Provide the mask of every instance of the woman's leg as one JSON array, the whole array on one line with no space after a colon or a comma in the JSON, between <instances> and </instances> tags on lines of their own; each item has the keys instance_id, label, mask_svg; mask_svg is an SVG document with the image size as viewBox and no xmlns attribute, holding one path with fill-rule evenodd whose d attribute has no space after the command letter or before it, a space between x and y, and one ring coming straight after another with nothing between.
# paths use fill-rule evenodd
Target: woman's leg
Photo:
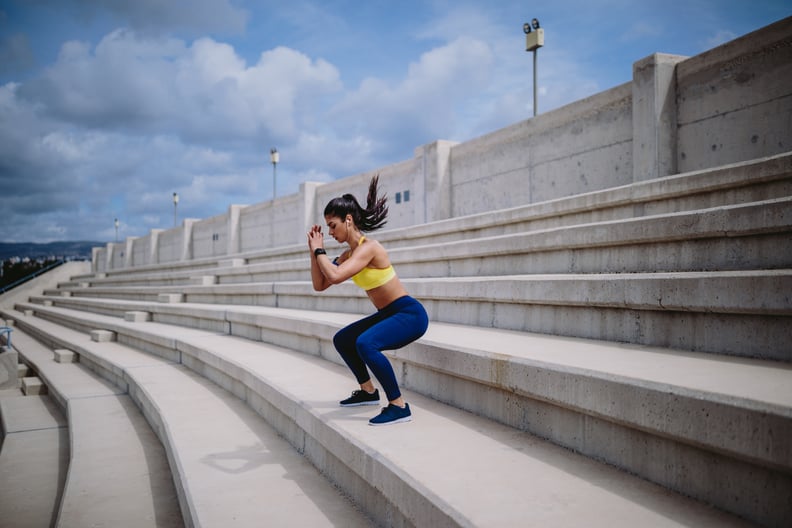
<instances>
[{"instance_id":1,"label":"woman's leg","mask_svg":"<svg viewBox=\"0 0 792 528\"><path fill-rule=\"evenodd\" d=\"M361 358L357 350L357 341L360 335L383 318L379 312L355 322L342 329L335 334L333 341L336 349L352 372L358 382L361 386L370 382L370 375L365 363Z\"/></svg>"},{"instance_id":2,"label":"woman's leg","mask_svg":"<svg viewBox=\"0 0 792 528\"><path fill-rule=\"evenodd\" d=\"M361 333L357 339L357 355L371 371L385 390L388 401L393 402L400 399L401 393L391 363L381 351L398 349L418 339L425 333L428 326L428 317L422 305L411 297L404 301L400 300L394 301L400 304L397 311L390 313ZM386 307L381 313L389 312Z\"/></svg>"}]
</instances>

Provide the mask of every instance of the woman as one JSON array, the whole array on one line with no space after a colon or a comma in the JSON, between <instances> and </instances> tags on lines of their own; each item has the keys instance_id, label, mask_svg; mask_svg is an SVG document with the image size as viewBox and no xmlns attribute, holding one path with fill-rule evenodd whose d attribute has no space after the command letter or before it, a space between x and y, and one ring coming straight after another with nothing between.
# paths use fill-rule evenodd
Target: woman
<instances>
[{"instance_id":1,"label":"woman","mask_svg":"<svg viewBox=\"0 0 792 528\"><path fill-rule=\"evenodd\" d=\"M381 351L398 349L420 338L428 328L428 317L422 305L408 294L394 271L386 251L381 244L366 237L363 233L377 230L385 224L388 211L385 197L378 197L378 176L371 179L365 210L352 194L346 194L329 202L323 212L330 236L339 242L348 244L349 248L333 261L327 256L321 227L315 224L308 233L308 244L312 254L311 273L313 286L316 291L322 291L334 284L339 284L350 278L365 291L376 308L377 312L342 329L334 337L334 345L356 378L361 387L339 403L343 406L378 405L380 392L374 386L369 373L369 368L385 391L389 404L380 414L369 421L369 425L383 425L411 421L411 411L401 394L391 363Z\"/></svg>"}]
</instances>

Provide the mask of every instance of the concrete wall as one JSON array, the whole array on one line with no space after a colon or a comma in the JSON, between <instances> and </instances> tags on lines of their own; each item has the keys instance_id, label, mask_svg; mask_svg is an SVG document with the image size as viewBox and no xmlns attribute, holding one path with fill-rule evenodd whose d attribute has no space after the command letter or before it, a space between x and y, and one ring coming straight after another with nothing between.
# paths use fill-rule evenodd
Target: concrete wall
<instances>
[{"instance_id":1,"label":"concrete wall","mask_svg":"<svg viewBox=\"0 0 792 528\"><path fill-rule=\"evenodd\" d=\"M678 116L678 171L683 172L786 152L792 149L792 21L791 17L680 63L676 68Z\"/></svg>"},{"instance_id":2,"label":"concrete wall","mask_svg":"<svg viewBox=\"0 0 792 528\"><path fill-rule=\"evenodd\" d=\"M192 257L196 258L215 257L227 254L229 237L228 226L230 219L230 214L223 214L206 219L197 221L193 224L192 241Z\"/></svg>"},{"instance_id":3,"label":"concrete wall","mask_svg":"<svg viewBox=\"0 0 792 528\"><path fill-rule=\"evenodd\" d=\"M632 182L632 139L631 84L626 84L482 137L450 148L450 216L453 217L522 205L621 185Z\"/></svg>"},{"instance_id":4,"label":"concrete wall","mask_svg":"<svg viewBox=\"0 0 792 528\"><path fill-rule=\"evenodd\" d=\"M325 184L305 182L296 194L249 206L232 205L226 214L198 221L187 219L178 227L164 231L154 230L145 237L96 249L92 268L97 271L245 253L304 242L307 229L314 223L323 224L323 208L331 198L350 192L364 203L370 177L379 173L383 191L388 194L390 211L387 228L396 228L560 198L654 178L777 154L792 150L792 21L790 17L695 57L655 54L633 63L633 81L464 143L440 141L417 147L411 159Z\"/></svg>"}]
</instances>

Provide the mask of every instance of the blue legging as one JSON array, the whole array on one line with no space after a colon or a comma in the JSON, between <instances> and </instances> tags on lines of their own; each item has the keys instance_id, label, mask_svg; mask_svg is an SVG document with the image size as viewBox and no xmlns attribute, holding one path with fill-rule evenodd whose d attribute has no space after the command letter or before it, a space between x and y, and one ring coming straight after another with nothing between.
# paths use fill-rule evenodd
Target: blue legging
<instances>
[{"instance_id":1,"label":"blue legging","mask_svg":"<svg viewBox=\"0 0 792 528\"><path fill-rule=\"evenodd\" d=\"M388 401L393 401L401 396L395 374L389 360L381 351L386 350L394 350L405 346L421 337L428 329L428 317L424 308L417 300L409 296L404 296L394 301L374 314L347 326L335 334L333 341L336 348L360 384L370 381L368 367L385 390Z\"/></svg>"}]
</instances>

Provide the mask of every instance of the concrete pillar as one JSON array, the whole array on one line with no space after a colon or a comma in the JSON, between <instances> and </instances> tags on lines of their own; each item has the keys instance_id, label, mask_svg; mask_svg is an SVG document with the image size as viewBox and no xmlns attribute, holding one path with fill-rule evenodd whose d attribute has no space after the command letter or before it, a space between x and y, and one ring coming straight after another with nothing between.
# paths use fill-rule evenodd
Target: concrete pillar
<instances>
[{"instance_id":1,"label":"concrete pillar","mask_svg":"<svg viewBox=\"0 0 792 528\"><path fill-rule=\"evenodd\" d=\"M92 247L92 260L91 269L92 273L96 273L104 271L100 263L101 261L103 248L97 247Z\"/></svg>"},{"instance_id":2,"label":"concrete pillar","mask_svg":"<svg viewBox=\"0 0 792 528\"><path fill-rule=\"evenodd\" d=\"M127 268L132 267L133 261L134 242L140 237L127 237L125 241L124 260L124 267Z\"/></svg>"},{"instance_id":3,"label":"concrete pillar","mask_svg":"<svg viewBox=\"0 0 792 528\"><path fill-rule=\"evenodd\" d=\"M633 137L633 181L643 181L677 173L677 118L675 66L687 57L664 54L654 54L633 64L632 103Z\"/></svg>"},{"instance_id":4,"label":"concrete pillar","mask_svg":"<svg viewBox=\"0 0 792 528\"><path fill-rule=\"evenodd\" d=\"M198 220L194 219L184 219L182 227L182 248L180 261L192 260L193 256L192 247L193 249L193 224Z\"/></svg>"},{"instance_id":5,"label":"concrete pillar","mask_svg":"<svg viewBox=\"0 0 792 528\"><path fill-rule=\"evenodd\" d=\"M244 205L231 205L229 208L227 218L227 231L228 241L225 255L231 255L239 253L241 251L240 236L240 216L241 210L248 206Z\"/></svg>"},{"instance_id":6,"label":"concrete pillar","mask_svg":"<svg viewBox=\"0 0 792 528\"><path fill-rule=\"evenodd\" d=\"M304 182L300 184L299 194L302 198L300 201L300 213L301 225L295 226L298 230L295 234L295 243L302 243L306 242L306 234L308 230L313 224L315 220L314 216L316 203L316 191L323 184L316 182Z\"/></svg>"},{"instance_id":7,"label":"concrete pillar","mask_svg":"<svg viewBox=\"0 0 792 528\"><path fill-rule=\"evenodd\" d=\"M161 229L151 229L149 237L149 246L148 251L147 260L144 264L155 264L159 263L159 235L165 230Z\"/></svg>"},{"instance_id":8,"label":"concrete pillar","mask_svg":"<svg viewBox=\"0 0 792 528\"><path fill-rule=\"evenodd\" d=\"M19 385L18 375L19 377L19 369L18 352L14 350L8 350L0 354L0 389L17 389ZM0 344L0 350L4 347Z\"/></svg>"},{"instance_id":9,"label":"concrete pillar","mask_svg":"<svg viewBox=\"0 0 792 528\"><path fill-rule=\"evenodd\" d=\"M415 153L423 179L423 209L420 215L416 215L416 223L429 222L450 218L452 213L450 166L450 149L458 143L450 141L439 140L432 143L416 148Z\"/></svg>"},{"instance_id":10,"label":"concrete pillar","mask_svg":"<svg viewBox=\"0 0 792 528\"><path fill-rule=\"evenodd\" d=\"M106 252L105 256L106 260L105 266L105 270L113 270L114 243L107 243L106 248Z\"/></svg>"}]
</instances>

